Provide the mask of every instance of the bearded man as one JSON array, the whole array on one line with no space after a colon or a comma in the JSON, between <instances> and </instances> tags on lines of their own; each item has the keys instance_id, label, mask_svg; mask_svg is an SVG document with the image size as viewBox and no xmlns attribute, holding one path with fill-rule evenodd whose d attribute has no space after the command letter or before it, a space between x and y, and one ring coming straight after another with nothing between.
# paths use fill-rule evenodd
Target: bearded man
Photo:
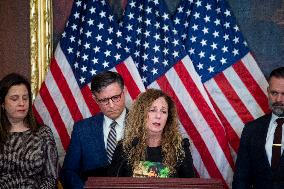
<instances>
[{"instance_id":1,"label":"bearded man","mask_svg":"<svg viewBox=\"0 0 284 189\"><path fill-rule=\"evenodd\" d=\"M284 145L284 130L282 133L284 120L284 67L280 67L272 71L268 79L269 85L267 89L269 104L272 112L246 124L242 132L236 165L236 168L233 181L233 189L277 189L284 188L284 157L283 153Z\"/></svg>"}]
</instances>

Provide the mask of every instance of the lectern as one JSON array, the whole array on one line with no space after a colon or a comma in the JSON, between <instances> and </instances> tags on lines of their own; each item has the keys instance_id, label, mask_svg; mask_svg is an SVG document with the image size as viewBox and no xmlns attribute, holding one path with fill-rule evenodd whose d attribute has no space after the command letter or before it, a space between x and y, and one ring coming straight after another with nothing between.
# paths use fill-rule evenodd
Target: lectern
<instances>
[{"instance_id":1,"label":"lectern","mask_svg":"<svg viewBox=\"0 0 284 189\"><path fill-rule=\"evenodd\" d=\"M119 189L117 188L126 189L135 189L139 188L158 189L169 189L167 188L176 189L223 189L225 188L221 180L215 179L190 178L142 178L122 177L89 177L85 185L85 189Z\"/></svg>"}]
</instances>

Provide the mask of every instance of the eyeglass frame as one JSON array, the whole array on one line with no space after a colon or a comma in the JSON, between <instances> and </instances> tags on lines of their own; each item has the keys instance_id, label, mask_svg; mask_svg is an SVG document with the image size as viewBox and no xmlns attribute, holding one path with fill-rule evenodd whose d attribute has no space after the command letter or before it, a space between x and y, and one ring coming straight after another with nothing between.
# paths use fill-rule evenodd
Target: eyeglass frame
<instances>
[{"instance_id":1,"label":"eyeglass frame","mask_svg":"<svg viewBox=\"0 0 284 189\"><path fill-rule=\"evenodd\" d=\"M110 100L114 103L116 103L120 101L121 99L122 93L123 95L124 90L122 90L120 94L116 95L106 98L101 99L97 98L95 94L92 95L92 96L96 101L98 103L106 106L107 105L109 104ZM114 99L117 98L117 100ZM104 101L106 102L103 102Z\"/></svg>"}]
</instances>

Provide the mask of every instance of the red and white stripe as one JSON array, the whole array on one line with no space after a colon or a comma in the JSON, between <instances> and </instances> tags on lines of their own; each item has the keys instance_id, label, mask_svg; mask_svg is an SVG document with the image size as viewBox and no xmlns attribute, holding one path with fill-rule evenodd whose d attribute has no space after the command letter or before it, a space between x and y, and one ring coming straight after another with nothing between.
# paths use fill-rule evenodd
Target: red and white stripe
<instances>
[{"instance_id":1,"label":"red and white stripe","mask_svg":"<svg viewBox=\"0 0 284 189\"><path fill-rule=\"evenodd\" d=\"M153 83L148 87L155 88L159 88L168 93L175 101L178 110L180 121L186 131L192 142L191 146L192 150L194 165L200 177L207 178L219 178L230 187L232 182L234 165L233 159L231 155L230 150L224 129L219 119L210 102L210 100L198 75L191 61L187 55L186 57L176 64L163 76Z\"/></svg>"},{"instance_id":2,"label":"red and white stripe","mask_svg":"<svg viewBox=\"0 0 284 189\"><path fill-rule=\"evenodd\" d=\"M249 53L238 62L217 75L210 80L204 83L204 85L208 93L216 111L226 131L230 144L236 154L238 149L240 137L244 124L261 116L268 112L269 112L266 90L268 84L265 78L251 54Z\"/></svg>"},{"instance_id":3,"label":"red and white stripe","mask_svg":"<svg viewBox=\"0 0 284 189\"><path fill-rule=\"evenodd\" d=\"M93 99L89 85L87 85L81 89L77 83L71 67L66 58L59 44L55 52L55 55L50 65L50 69L46 76L46 78L42 85L38 95L35 100L33 109L37 118L40 122L50 126L53 131L59 153L60 163L62 163L70 141L70 137L72 132L74 123L82 119L90 117L99 111L99 108ZM126 88L131 89L127 91L126 98L127 104L130 105L133 100L145 89L136 67L131 57L129 57L123 62L119 64L114 68L112 70L121 74L124 79Z\"/></svg>"}]
</instances>

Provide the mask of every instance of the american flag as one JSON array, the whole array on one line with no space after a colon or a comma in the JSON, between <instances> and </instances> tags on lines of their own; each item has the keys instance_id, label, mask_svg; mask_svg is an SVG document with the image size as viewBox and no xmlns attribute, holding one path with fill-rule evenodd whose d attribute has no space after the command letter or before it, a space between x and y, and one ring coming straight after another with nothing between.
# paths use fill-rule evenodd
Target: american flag
<instances>
[{"instance_id":1,"label":"american flag","mask_svg":"<svg viewBox=\"0 0 284 189\"><path fill-rule=\"evenodd\" d=\"M92 99L88 84L93 75L103 70L112 70L120 72L125 79L129 93L128 98L130 102L145 88L159 88L168 93L175 100L180 118L181 128L185 137L189 137L192 141L191 148L195 168L200 177L207 178L219 178L225 183L227 187L231 187L234 167L234 159L238 148L239 138L244 123L260 116L268 111L266 92L267 83L251 54L240 32L229 6L222 0L182 0L176 13L173 17L165 11L165 5L157 0L129 0L123 18L123 22L119 24L111 12L106 2L102 0L78 0L74 2L72 11L61 40L57 48L48 73L34 104L34 109L39 120L52 128L55 135L62 163L70 139L73 123L78 120L94 115L99 109Z\"/></svg>"},{"instance_id":2,"label":"american flag","mask_svg":"<svg viewBox=\"0 0 284 189\"><path fill-rule=\"evenodd\" d=\"M183 45L182 40L174 26L169 14L165 10L162 4L157 1L146 0L144 1L134 0L129 2L125 12L123 23L123 27L127 44L132 51L134 61L138 68L140 74L144 83L147 88L159 88L166 92L175 100L178 110L181 125L192 142L192 152L194 161L194 165L198 173L202 177L219 178L229 186L232 180L233 170L234 164L224 129L212 105L201 80L194 67Z\"/></svg>"},{"instance_id":3,"label":"american flag","mask_svg":"<svg viewBox=\"0 0 284 189\"><path fill-rule=\"evenodd\" d=\"M268 85L266 80L253 57L243 36L228 3L224 0L182 0L173 19L174 25L180 36L182 36L183 42L198 74L200 76L216 112L223 125L232 149L233 156L235 157L239 146L239 140L241 132L245 123L261 116L269 111L266 90Z\"/></svg>"},{"instance_id":4,"label":"american flag","mask_svg":"<svg viewBox=\"0 0 284 189\"><path fill-rule=\"evenodd\" d=\"M132 89L126 95L126 100L128 104L141 92L145 90L144 86L137 70L129 53L129 49L125 44L122 33L118 28L118 24L114 16L110 13L110 9L107 3L103 0L97 0L89 1L78 0L74 2L71 13L64 32L55 52L54 57L51 62L49 71L44 82L41 87L39 93L34 102L34 111L39 122L43 123L51 127L55 136L59 153L60 161L62 163L69 144L73 125L77 121L91 116L99 111L98 107L92 97L89 84L93 75L105 70L111 70L119 73L124 77L126 89Z\"/></svg>"}]
</instances>

